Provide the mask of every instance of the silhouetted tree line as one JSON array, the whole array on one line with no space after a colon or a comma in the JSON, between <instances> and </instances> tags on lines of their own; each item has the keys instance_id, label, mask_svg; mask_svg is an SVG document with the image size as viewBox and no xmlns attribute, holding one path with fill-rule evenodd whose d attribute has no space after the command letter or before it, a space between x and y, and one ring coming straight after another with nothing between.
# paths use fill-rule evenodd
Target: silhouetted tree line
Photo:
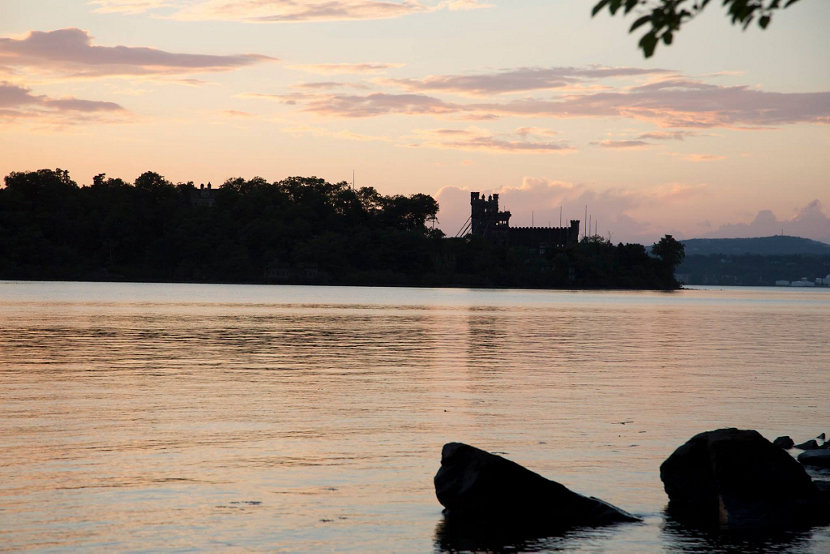
<instances>
[{"instance_id":1,"label":"silhouetted tree line","mask_svg":"<svg viewBox=\"0 0 830 554\"><path fill-rule=\"evenodd\" d=\"M641 244L613 245L597 237L589 237L572 249L544 251L488 242L479 237L445 238L441 231L431 228L439 206L431 196L422 194L384 196L372 187L353 189L345 182L332 184L318 178L291 177L271 183L262 178L233 178L214 189L197 188L192 182L173 184L155 172L144 172L132 184L100 173L89 186L78 186L65 171L44 169L32 172L14 172L5 177L5 188L0 189L0 278L32 280L110 280L119 281L347 284L376 285L531 287L558 288L676 288L672 270L682 257L682 245L672 239L656 259Z\"/></svg>"},{"instance_id":2,"label":"silhouetted tree line","mask_svg":"<svg viewBox=\"0 0 830 554\"><path fill-rule=\"evenodd\" d=\"M709 255L691 255L686 258L677 270L687 284L702 285L772 286L779 280L793 281L805 278L813 282L818 277L824 278L830 274L830 255L797 254L793 255L768 255L746 254L739 255L721 254L711 254Z\"/></svg>"}]
</instances>

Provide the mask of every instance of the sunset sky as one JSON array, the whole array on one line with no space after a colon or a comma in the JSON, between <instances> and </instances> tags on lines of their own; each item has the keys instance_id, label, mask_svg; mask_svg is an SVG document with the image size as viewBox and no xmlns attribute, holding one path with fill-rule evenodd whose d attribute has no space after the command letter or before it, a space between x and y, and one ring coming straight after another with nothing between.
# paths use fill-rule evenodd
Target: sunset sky
<instances>
[{"instance_id":1,"label":"sunset sky","mask_svg":"<svg viewBox=\"0 0 830 554\"><path fill-rule=\"evenodd\" d=\"M132 181L145 170L157 171L172 181L220 184L228 178L261 176L271 181L295 175L352 181L387 194L431 193L439 200L439 224L453 236L469 214L469 191L499 192L514 226L559 224L560 207L565 219L583 219L586 204L599 233L614 241L650 243L667 232L679 237L795 235L830 241L830 1L804 0L777 14L766 31L731 26L718 0L647 61L636 48L637 36L626 33L633 19L589 16L595 0L0 0L0 173L61 167L83 186L98 172Z\"/></svg>"}]
</instances>

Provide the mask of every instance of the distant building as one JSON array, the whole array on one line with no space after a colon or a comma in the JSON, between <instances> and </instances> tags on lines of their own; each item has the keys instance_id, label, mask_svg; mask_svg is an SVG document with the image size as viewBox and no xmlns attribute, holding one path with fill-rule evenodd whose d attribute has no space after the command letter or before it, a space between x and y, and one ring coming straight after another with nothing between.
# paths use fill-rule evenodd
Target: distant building
<instances>
[{"instance_id":1,"label":"distant building","mask_svg":"<svg viewBox=\"0 0 830 554\"><path fill-rule=\"evenodd\" d=\"M483 237L495 242L505 242L511 245L522 246L539 249L540 253L553 248L559 249L573 246L578 244L580 220L570 220L570 227L510 227L508 222L512 214L508 211L499 211L499 194L494 194L486 197L478 192L471 192L471 206L470 229L471 234Z\"/></svg>"},{"instance_id":2,"label":"distant building","mask_svg":"<svg viewBox=\"0 0 830 554\"><path fill-rule=\"evenodd\" d=\"M203 184L201 184L199 189L193 192L191 198L191 202L193 205L211 207L215 204L215 197L216 189L212 189L212 183L208 182L207 187Z\"/></svg>"}]
</instances>

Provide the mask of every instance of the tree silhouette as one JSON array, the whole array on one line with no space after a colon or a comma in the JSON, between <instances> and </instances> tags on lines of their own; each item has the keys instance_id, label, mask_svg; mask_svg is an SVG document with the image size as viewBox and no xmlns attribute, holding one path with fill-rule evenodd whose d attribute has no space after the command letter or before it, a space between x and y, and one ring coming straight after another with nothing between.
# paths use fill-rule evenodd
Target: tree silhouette
<instances>
[{"instance_id":1,"label":"tree silhouette","mask_svg":"<svg viewBox=\"0 0 830 554\"><path fill-rule=\"evenodd\" d=\"M182 282L296 283L325 284L579 288L675 288L671 268L646 254L642 245L613 245L600 237L590 237L573 248L539 248L489 241L480 237L444 238L440 230L429 228L438 210L438 203L427 194L385 196L370 186L355 190L345 182L331 183L316 177L291 177L270 183L261 177L229 179L218 188L196 188L192 182L173 184L159 174L148 170L131 183L99 173L92 178L92 185L79 187L64 170L44 170L10 173L0 191L0 279L120 280Z\"/></svg>"},{"instance_id":2,"label":"tree silhouette","mask_svg":"<svg viewBox=\"0 0 830 554\"><path fill-rule=\"evenodd\" d=\"M650 28L640 39L638 44L646 58L651 57L660 41L669 46L673 42L674 34L680 30L683 25L698 15L710 4L710 0L599 0L592 9L592 16L606 9L612 16L621 13L625 16L634 11L641 14L631 26L628 32L632 32L650 23ZM760 28L765 29L770 23L775 10L787 8L799 0L722 0L722 5L726 8L732 24L741 24L744 30L756 19Z\"/></svg>"}]
</instances>

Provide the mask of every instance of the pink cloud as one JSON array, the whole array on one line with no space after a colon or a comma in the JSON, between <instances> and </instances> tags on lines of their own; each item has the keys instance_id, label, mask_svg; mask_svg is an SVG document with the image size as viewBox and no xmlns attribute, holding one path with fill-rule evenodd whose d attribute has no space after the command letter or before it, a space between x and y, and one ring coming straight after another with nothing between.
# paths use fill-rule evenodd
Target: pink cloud
<instances>
[{"instance_id":1,"label":"pink cloud","mask_svg":"<svg viewBox=\"0 0 830 554\"><path fill-rule=\"evenodd\" d=\"M98 13L115 13L138 14L172 5L168 0L92 0L87 3L94 6L98 6L94 11Z\"/></svg>"},{"instance_id":2,"label":"pink cloud","mask_svg":"<svg viewBox=\"0 0 830 554\"><path fill-rule=\"evenodd\" d=\"M623 149L634 149L647 147L651 144L642 140L604 140L600 141L590 143L604 148Z\"/></svg>"},{"instance_id":3,"label":"pink cloud","mask_svg":"<svg viewBox=\"0 0 830 554\"><path fill-rule=\"evenodd\" d=\"M290 86L295 89L306 90L328 90L340 88L345 88L366 89L367 87L359 83L353 83L333 81L323 81L319 82L306 82L296 83Z\"/></svg>"},{"instance_id":4,"label":"pink cloud","mask_svg":"<svg viewBox=\"0 0 830 554\"><path fill-rule=\"evenodd\" d=\"M550 99L527 97L505 102L477 103L450 102L439 97L416 93L398 94L386 92L371 93L363 96L338 94L319 96L294 97L294 101L303 105L304 110L331 117L374 117L388 114L437 115L448 117L483 120L504 117L567 119L576 118L616 118L644 120L662 127L673 127L683 129L672 133L653 133L647 138L659 140L679 140L694 133L691 129L722 127L748 129L798 123L830 123L830 92L800 93L767 92L743 86L724 87L680 78L666 80L611 92L571 93Z\"/></svg>"},{"instance_id":5,"label":"pink cloud","mask_svg":"<svg viewBox=\"0 0 830 554\"><path fill-rule=\"evenodd\" d=\"M501 115L562 118L585 117L614 117L638 119L652 122L662 127L708 128L715 127L747 128L797 123L830 123L830 92L804 93L782 93L754 90L744 86L728 87L700 84L690 88L664 87L654 84L626 91L568 95L558 100L543 100L528 98L501 104L493 103L465 107Z\"/></svg>"},{"instance_id":6,"label":"pink cloud","mask_svg":"<svg viewBox=\"0 0 830 554\"><path fill-rule=\"evenodd\" d=\"M0 59L7 66L30 68L52 71L64 75L81 76L173 74L226 71L273 59L266 56L247 54L226 56L174 53L146 47L109 46L97 46L92 44L92 37L85 31L74 27L48 32L33 31L24 39L0 38Z\"/></svg>"},{"instance_id":7,"label":"pink cloud","mask_svg":"<svg viewBox=\"0 0 830 554\"><path fill-rule=\"evenodd\" d=\"M541 134L530 128L520 128L514 133L502 133L498 134L482 129L453 129L443 128L417 131L415 137L410 141L409 146L418 147L426 147L443 149L480 150L502 153L572 153L575 149L566 143L547 140L543 129Z\"/></svg>"},{"instance_id":8,"label":"pink cloud","mask_svg":"<svg viewBox=\"0 0 830 554\"><path fill-rule=\"evenodd\" d=\"M671 132L659 131L650 132L641 134L636 138L643 140L673 140L682 141L689 136L696 136L698 133L687 131L673 131Z\"/></svg>"},{"instance_id":9,"label":"pink cloud","mask_svg":"<svg viewBox=\"0 0 830 554\"><path fill-rule=\"evenodd\" d=\"M395 1L375 0L250 0L243 2L229 0L197 0L171 13L170 18L188 20L231 20L255 23L274 23L320 21L369 20L397 18L410 15L444 10L453 11L477 9L489 7L478 0L444 0L439 2L418 0ZM118 0L107 0L110 4ZM148 10L155 6L148 6Z\"/></svg>"},{"instance_id":10,"label":"pink cloud","mask_svg":"<svg viewBox=\"0 0 830 554\"><path fill-rule=\"evenodd\" d=\"M727 159L727 156L711 154L689 154L680 156L683 160L695 162L702 162L715 161Z\"/></svg>"},{"instance_id":11,"label":"pink cloud","mask_svg":"<svg viewBox=\"0 0 830 554\"><path fill-rule=\"evenodd\" d=\"M373 93L364 96L352 95L332 95L314 98L306 104L304 110L320 115L355 118L394 114L419 115L434 115L455 113L459 111L458 107L436 98L424 95L407 94Z\"/></svg>"},{"instance_id":12,"label":"pink cloud","mask_svg":"<svg viewBox=\"0 0 830 554\"><path fill-rule=\"evenodd\" d=\"M369 74L382 73L388 70L402 67L406 64L398 63L365 62L363 63L334 63L287 65L286 68L321 74Z\"/></svg>"},{"instance_id":13,"label":"pink cloud","mask_svg":"<svg viewBox=\"0 0 830 554\"><path fill-rule=\"evenodd\" d=\"M451 92L479 96L564 88L573 86L588 81L613 77L627 77L671 73L667 70L655 69L596 67L581 68L567 67L540 68L531 67L508 70L492 73L465 75L445 75L431 76L421 79L389 79L385 82L413 92Z\"/></svg>"},{"instance_id":14,"label":"pink cloud","mask_svg":"<svg viewBox=\"0 0 830 554\"><path fill-rule=\"evenodd\" d=\"M783 233L792 236L797 236L830 243L830 219L825 215L821 202L816 199L806 205L790 218L778 219L771 210L760 210L750 223L734 223L722 225L704 236L708 238L748 238L770 236Z\"/></svg>"},{"instance_id":15,"label":"pink cloud","mask_svg":"<svg viewBox=\"0 0 830 554\"><path fill-rule=\"evenodd\" d=\"M43 95L33 95L29 89L8 83L0 82L0 120L18 120L40 118L48 118L56 122L65 123L71 123L76 121L87 120L91 117L110 116L117 115L122 116L127 113L125 109L116 103L81 99L71 97L53 98Z\"/></svg>"}]
</instances>

